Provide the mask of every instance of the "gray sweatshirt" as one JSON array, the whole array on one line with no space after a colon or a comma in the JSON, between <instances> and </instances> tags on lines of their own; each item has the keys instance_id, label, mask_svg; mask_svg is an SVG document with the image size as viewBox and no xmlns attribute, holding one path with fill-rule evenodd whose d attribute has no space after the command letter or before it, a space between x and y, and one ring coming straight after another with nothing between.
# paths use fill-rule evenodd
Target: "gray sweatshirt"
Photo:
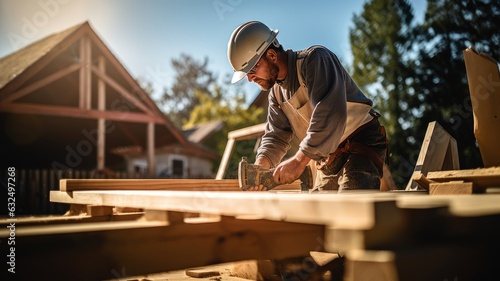
<instances>
[{"instance_id":1,"label":"gray sweatshirt","mask_svg":"<svg viewBox=\"0 0 500 281\"><path fill-rule=\"evenodd\" d=\"M335 151L341 142L358 127L370 121L372 118L369 112L372 106L372 101L364 95L341 64L335 54L323 46L313 46L305 50L297 52L287 49L288 65L287 75L284 81L279 81L269 93L269 104L266 129L260 146L257 152L257 157L265 156L274 168L278 165L289 148L294 129L290 121L281 108L280 101L276 98L276 94L283 95L283 100L291 99L301 86L297 75L297 58L303 58L300 70L309 101L312 107L312 112L308 128L303 128L306 132L305 137L301 141L299 148L305 155L317 161L326 158Z\"/></svg>"}]
</instances>

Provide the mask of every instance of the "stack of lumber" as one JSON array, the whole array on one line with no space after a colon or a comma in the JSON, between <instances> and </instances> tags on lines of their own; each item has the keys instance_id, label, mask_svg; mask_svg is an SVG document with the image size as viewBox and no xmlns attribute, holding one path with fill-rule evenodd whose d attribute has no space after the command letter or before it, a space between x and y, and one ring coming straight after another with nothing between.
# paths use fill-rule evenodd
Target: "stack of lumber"
<instances>
[{"instance_id":1,"label":"stack of lumber","mask_svg":"<svg viewBox=\"0 0 500 281\"><path fill-rule=\"evenodd\" d=\"M500 167L491 167L489 168L468 169L462 170L452 170L428 172L426 176L420 173L412 179L428 190L430 195L442 195L463 194L486 193L495 193L500 191Z\"/></svg>"}]
</instances>

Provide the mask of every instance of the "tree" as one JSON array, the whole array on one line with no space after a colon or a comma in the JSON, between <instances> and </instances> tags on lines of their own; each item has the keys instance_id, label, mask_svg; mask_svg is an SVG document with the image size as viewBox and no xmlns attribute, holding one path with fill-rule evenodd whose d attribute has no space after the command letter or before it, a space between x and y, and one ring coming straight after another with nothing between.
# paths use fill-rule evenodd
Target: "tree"
<instances>
[{"instance_id":1,"label":"tree","mask_svg":"<svg viewBox=\"0 0 500 281\"><path fill-rule=\"evenodd\" d=\"M428 122L436 120L457 140L461 168L476 168L483 164L473 134L473 123L472 110L463 54L463 50L472 45L496 58L500 57L500 32L498 26L500 19L500 2L493 0L474 1L466 0L429 0L424 22L418 27L418 35L419 53L415 65L415 75L413 81L415 93L411 101L411 107L418 109L422 116L414 121L414 126L420 133L415 136L422 138Z\"/></svg>"},{"instance_id":2,"label":"tree","mask_svg":"<svg viewBox=\"0 0 500 281\"><path fill-rule=\"evenodd\" d=\"M413 40L413 13L411 5L405 0L373 0L365 3L361 14L353 16L354 27L350 29L350 42L354 59L352 67L353 71L352 75L357 84L374 100L376 109L382 114L382 122L386 128L390 144L391 155L390 159L393 176L397 185L401 186L414 169L408 158L415 147L408 143L408 139L412 134L411 125L414 118L407 102L411 93L410 83L411 71L411 59L410 52Z\"/></svg>"},{"instance_id":3,"label":"tree","mask_svg":"<svg viewBox=\"0 0 500 281\"><path fill-rule=\"evenodd\" d=\"M228 132L238 129L261 123L265 121L264 108L248 108L245 104L245 93L239 90L239 85L230 85L229 82L224 84L229 86L232 91L223 87L215 87L211 95L201 91L196 91L195 94L200 103L196 105L191 112L189 120L185 123L185 127L190 127L197 124L202 124L210 121L221 120L225 123L224 129L210 137L205 143L205 145L215 150L221 159L227 142ZM237 165L242 156L253 157L255 144L256 140L246 140L236 144L228 166L226 178L237 178Z\"/></svg>"},{"instance_id":4,"label":"tree","mask_svg":"<svg viewBox=\"0 0 500 281\"><path fill-rule=\"evenodd\" d=\"M364 9L360 16L354 16L354 27L350 32L354 58L353 77L372 96L382 110L384 121L387 126L390 140L390 146L393 153L391 160L393 164L391 169L399 186L407 181L412 172L429 122L438 121L457 141L461 168L473 168L481 165L481 159L473 133L473 119L463 54L463 50L472 45L498 59L500 55L500 32L497 24L500 20L500 2L492 0L429 0L424 22L417 25L412 24L411 8L406 1L388 0L373 0L365 4ZM380 99L388 99L386 103Z\"/></svg>"},{"instance_id":5,"label":"tree","mask_svg":"<svg viewBox=\"0 0 500 281\"><path fill-rule=\"evenodd\" d=\"M168 117L173 123L179 127L188 120L191 112L196 105L200 103L199 96L195 94L195 91L202 92L209 96L213 95L211 89L216 83L217 79L213 72L208 69L208 58L205 58L202 62L198 61L186 54L181 54L180 58L171 60L175 73L175 80L170 89L165 90L159 101L165 109Z\"/></svg>"}]
</instances>

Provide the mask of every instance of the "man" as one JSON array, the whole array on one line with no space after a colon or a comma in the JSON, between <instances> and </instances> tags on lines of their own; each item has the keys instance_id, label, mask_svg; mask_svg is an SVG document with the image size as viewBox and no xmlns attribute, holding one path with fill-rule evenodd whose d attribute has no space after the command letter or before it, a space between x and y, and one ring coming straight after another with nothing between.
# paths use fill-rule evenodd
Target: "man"
<instances>
[{"instance_id":1,"label":"man","mask_svg":"<svg viewBox=\"0 0 500 281\"><path fill-rule=\"evenodd\" d=\"M315 187L319 189L349 190L354 189L379 189L383 165L387 149L387 140L383 128L378 121L379 114L372 110L372 101L364 95L331 51L321 46L314 46L302 51L284 50L277 39L278 30L272 30L262 23L255 20L241 25L233 31L228 44L228 59L235 72L232 80L232 84L247 76L248 81L256 83L264 90L270 90L267 126L258 151L255 163L267 168L276 167L273 175L275 182L282 184L290 183L297 179L311 160L315 160L318 168ZM281 162L288 149L294 134L301 142L295 155ZM264 190L262 185L251 190Z\"/></svg>"}]
</instances>

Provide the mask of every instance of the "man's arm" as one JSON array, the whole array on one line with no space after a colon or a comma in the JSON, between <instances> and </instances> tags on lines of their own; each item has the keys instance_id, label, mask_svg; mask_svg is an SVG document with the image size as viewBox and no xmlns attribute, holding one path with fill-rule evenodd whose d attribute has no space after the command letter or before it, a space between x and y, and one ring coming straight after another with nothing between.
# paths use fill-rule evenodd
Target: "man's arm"
<instances>
[{"instance_id":1,"label":"man's arm","mask_svg":"<svg viewBox=\"0 0 500 281\"><path fill-rule=\"evenodd\" d=\"M267 119L267 123L264 134L262 137L260 145L257 151L257 159L264 158L269 162L270 167L276 167L280 162L290 147L290 144L293 134L291 126L286 116L280 107L276 98L274 89L273 88L269 94L269 103Z\"/></svg>"}]
</instances>

